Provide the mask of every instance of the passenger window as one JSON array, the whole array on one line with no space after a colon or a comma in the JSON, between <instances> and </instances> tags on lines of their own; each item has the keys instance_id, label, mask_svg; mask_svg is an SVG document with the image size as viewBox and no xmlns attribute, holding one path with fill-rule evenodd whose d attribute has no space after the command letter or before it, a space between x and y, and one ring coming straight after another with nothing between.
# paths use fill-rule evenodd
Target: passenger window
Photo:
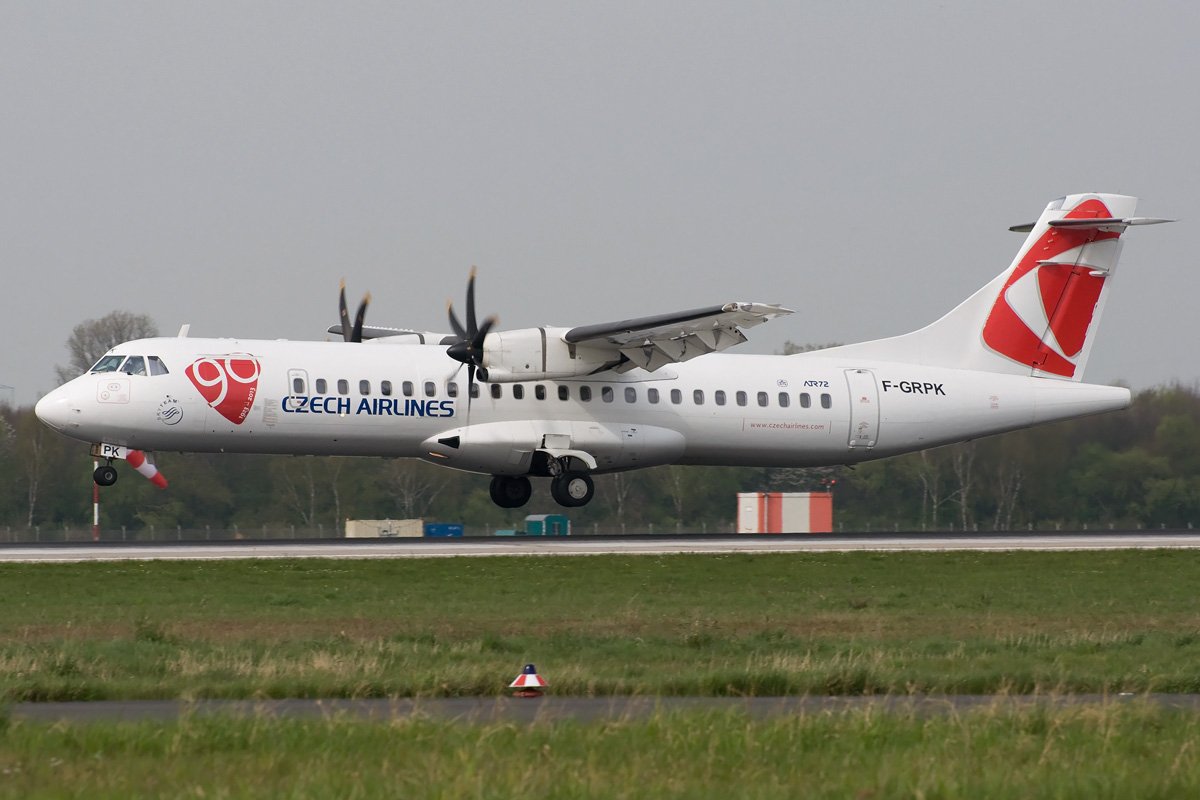
<instances>
[{"instance_id":1,"label":"passenger window","mask_svg":"<svg viewBox=\"0 0 1200 800\"><path fill-rule=\"evenodd\" d=\"M601 397L603 402L608 403L613 402L614 396L613 388L610 386L603 386L601 389Z\"/></svg>"},{"instance_id":2,"label":"passenger window","mask_svg":"<svg viewBox=\"0 0 1200 800\"><path fill-rule=\"evenodd\" d=\"M404 381L402 384L402 392L405 397L412 397L414 394L414 386L413 382L409 381Z\"/></svg>"},{"instance_id":3,"label":"passenger window","mask_svg":"<svg viewBox=\"0 0 1200 800\"><path fill-rule=\"evenodd\" d=\"M660 398L658 389L654 388L649 388L647 391L647 397L648 401L652 404L657 404Z\"/></svg>"},{"instance_id":4,"label":"passenger window","mask_svg":"<svg viewBox=\"0 0 1200 800\"><path fill-rule=\"evenodd\" d=\"M625 401L628 403L635 403L637 400L637 390L633 387L626 387L624 391Z\"/></svg>"},{"instance_id":5,"label":"passenger window","mask_svg":"<svg viewBox=\"0 0 1200 800\"><path fill-rule=\"evenodd\" d=\"M671 402L674 404L678 404L682 403L682 394L680 390L676 389L672 389L670 393Z\"/></svg>"},{"instance_id":6,"label":"passenger window","mask_svg":"<svg viewBox=\"0 0 1200 800\"><path fill-rule=\"evenodd\" d=\"M348 381L344 379L339 379L337 384L338 390L339 395L347 395L349 392L349 388Z\"/></svg>"},{"instance_id":7,"label":"passenger window","mask_svg":"<svg viewBox=\"0 0 1200 800\"><path fill-rule=\"evenodd\" d=\"M371 394L370 386L370 382L367 380L360 380L359 385L359 391L360 395L367 396Z\"/></svg>"},{"instance_id":8,"label":"passenger window","mask_svg":"<svg viewBox=\"0 0 1200 800\"><path fill-rule=\"evenodd\" d=\"M568 401L570 398L570 391L568 386L564 385L558 385L558 396L561 401Z\"/></svg>"},{"instance_id":9,"label":"passenger window","mask_svg":"<svg viewBox=\"0 0 1200 800\"><path fill-rule=\"evenodd\" d=\"M693 400L696 405L704 405L704 394L703 390L696 389L693 393Z\"/></svg>"},{"instance_id":10,"label":"passenger window","mask_svg":"<svg viewBox=\"0 0 1200 800\"><path fill-rule=\"evenodd\" d=\"M801 408L810 408L811 404L811 398L809 393L801 393L799 397L800 403Z\"/></svg>"},{"instance_id":11,"label":"passenger window","mask_svg":"<svg viewBox=\"0 0 1200 800\"><path fill-rule=\"evenodd\" d=\"M125 362L121 371L131 375L146 375L146 371L144 359L140 356L130 356Z\"/></svg>"},{"instance_id":12,"label":"passenger window","mask_svg":"<svg viewBox=\"0 0 1200 800\"><path fill-rule=\"evenodd\" d=\"M821 404L822 408L826 409L830 409L832 406L832 398L830 394L823 393L821 396Z\"/></svg>"},{"instance_id":13,"label":"passenger window","mask_svg":"<svg viewBox=\"0 0 1200 800\"><path fill-rule=\"evenodd\" d=\"M537 400L544 401L547 396L545 386L541 384L537 384L534 388L535 388L535 397Z\"/></svg>"},{"instance_id":14,"label":"passenger window","mask_svg":"<svg viewBox=\"0 0 1200 800\"><path fill-rule=\"evenodd\" d=\"M315 382L315 386L317 393L323 395L327 393L327 383L325 379L317 379Z\"/></svg>"},{"instance_id":15,"label":"passenger window","mask_svg":"<svg viewBox=\"0 0 1200 800\"><path fill-rule=\"evenodd\" d=\"M746 406L748 401L746 392L742 391L738 391L736 394L736 401L738 406Z\"/></svg>"},{"instance_id":16,"label":"passenger window","mask_svg":"<svg viewBox=\"0 0 1200 800\"><path fill-rule=\"evenodd\" d=\"M304 382L302 378L297 377L293 379L293 394L297 395L301 395L305 393Z\"/></svg>"},{"instance_id":17,"label":"passenger window","mask_svg":"<svg viewBox=\"0 0 1200 800\"><path fill-rule=\"evenodd\" d=\"M726 394L724 390L718 390L714 392L714 397L715 403L719 406L724 406L726 403Z\"/></svg>"},{"instance_id":18,"label":"passenger window","mask_svg":"<svg viewBox=\"0 0 1200 800\"><path fill-rule=\"evenodd\" d=\"M160 375L169 374L169 371L159 357L153 356L148 357L149 375Z\"/></svg>"},{"instance_id":19,"label":"passenger window","mask_svg":"<svg viewBox=\"0 0 1200 800\"><path fill-rule=\"evenodd\" d=\"M449 397L454 398L458 396L458 386L456 382L451 381L446 383L446 392Z\"/></svg>"},{"instance_id":20,"label":"passenger window","mask_svg":"<svg viewBox=\"0 0 1200 800\"><path fill-rule=\"evenodd\" d=\"M512 388L512 392L514 399L520 400L523 399L524 391L523 385L519 384L514 384Z\"/></svg>"},{"instance_id":21,"label":"passenger window","mask_svg":"<svg viewBox=\"0 0 1200 800\"><path fill-rule=\"evenodd\" d=\"M490 389L490 394L493 399L500 399L502 396L502 388L500 384L491 384Z\"/></svg>"},{"instance_id":22,"label":"passenger window","mask_svg":"<svg viewBox=\"0 0 1200 800\"><path fill-rule=\"evenodd\" d=\"M99 360L89 371L100 373L117 371L125 357L121 355L106 355Z\"/></svg>"},{"instance_id":23,"label":"passenger window","mask_svg":"<svg viewBox=\"0 0 1200 800\"><path fill-rule=\"evenodd\" d=\"M582 402L590 402L592 398L592 391L590 386L581 386L579 390L579 397Z\"/></svg>"},{"instance_id":24,"label":"passenger window","mask_svg":"<svg viewBox=\"0 0 1200 800\"><path fill-rule=\"evenodd\" d=\"M789 407L790 403L790 396L785 392L780 392L778 396L779 407L785 408Z\"/></svg>"},{"instance_id":25,"label":"passenger window","mask_svg":"<svg viewBox=\"0 0 1200 800\"><path fill-rule=\"evenodd\" d=\"M426 397L435 397L436 393L436 386L434 382L430 381L426 381L424 384L424 393Z\"/></svg>"},{"instance_id":26,"label":"passenger window","mask_svg":"<svg viewBox=\"0 0 1200 800\"><path fill-rule=\"evenodd\" d=\"M392 386L391 382L387 380L382 380L380 386L381 394L384 396L392 396Z\"/></svg>"},{"instance_id":27,"label":"passenger window","mask_svg":"<svg viewBox=\"0 0 1200 800\"><path fill-rule=\"evenodd\" d=\"M760 407L766 407L769 401L768 394L765 392L757 392L757 402Z\"/></svg>"}]
</instances>

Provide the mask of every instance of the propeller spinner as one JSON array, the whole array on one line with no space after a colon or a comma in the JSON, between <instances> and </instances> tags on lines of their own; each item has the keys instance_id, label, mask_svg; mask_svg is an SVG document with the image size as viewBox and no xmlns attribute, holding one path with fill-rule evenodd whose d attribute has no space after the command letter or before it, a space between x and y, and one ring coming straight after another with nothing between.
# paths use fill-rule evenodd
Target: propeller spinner
<instances>
[{"instance_id":1,"label":"propeller spinner","mask_svg":"<svg viewBox=\"0 0 1200 800\"><path fill-rule=\"evenodd\" d=\"M452 304L448 301L447 306L449 321L453 330L460 340L449 346L447 353L450 357L468 366L468 386L474 384L476 371L482 381L487 381L487 369L483 366L484 350L484 341L490 329L498 322L496 316L489 316L480 327L477 323L474 288L476 272L473 267L468 283L467 292L466 327L461 324L453 311Z\"/></svg>"},{"instance_id":2,"label":"propeller spinner","mask_svg":"<svg viewBox=\"0 0 1200 800\"><path fill-rule=\"evenodd\" d=\"M345 342L361 343L363 326L366 310L371 298L370 292L365 295L358 308L353 326L350 325L345 295L345 280L342 279L339 300L339 308L342 332Z\"/></svg>"}]
</instances>

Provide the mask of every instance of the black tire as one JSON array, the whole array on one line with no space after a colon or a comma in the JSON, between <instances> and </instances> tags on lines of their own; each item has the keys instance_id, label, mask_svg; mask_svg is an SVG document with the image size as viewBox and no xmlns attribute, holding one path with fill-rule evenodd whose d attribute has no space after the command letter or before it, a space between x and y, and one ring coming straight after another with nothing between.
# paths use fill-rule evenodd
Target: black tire
<instances>
[{"instance_id":1,"label":"black tire","mask_svg":"<svg viewBox=\"0 0 1200 800\"><path fill-rule=\"evenodd\" d=\"M594 483L588 474L580 472L567 472L551 481L551 494L558 504L565 507L581 507L590 502L594 495Z\"/></svg>"},{"instance_id":2,"label":"black tire","mask_svg":"<svg viewBox=\"0 0 1200 800\"><path fill-rule=\"evenodd\" d=\"M532 487L530 481L525 476L494 476L490 485L489 490L492 501L501 508L520 508L528 502L532 494Z\"/></svg>"},{"instance_id":3,"label":"black tire","mask_svg":"<svg viewBox=\"0 0 1200 800\"><path fill-rule=\"evenodd\" d=\"M118 475L117 469L110 465L102 465L95 470L93 477L96 484L100 486L111 486L117 481Z\"/></svg>"}]
</instances>

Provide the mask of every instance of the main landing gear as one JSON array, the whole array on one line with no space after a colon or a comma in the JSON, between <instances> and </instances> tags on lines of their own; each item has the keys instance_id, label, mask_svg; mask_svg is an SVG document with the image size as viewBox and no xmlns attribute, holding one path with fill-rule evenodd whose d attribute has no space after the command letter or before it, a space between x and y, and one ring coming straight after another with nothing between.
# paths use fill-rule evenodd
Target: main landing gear
<instances>
[{"instance_id":1,"label":"main landing gear","mask_svg":"<svg viewBox=\"0 0 1200 800\"><path fill-rule=\"evenodd\" d=\"M584 506L593 498L595 493L593 481L587 473L566 471L551 479L551 494L555 501L562 506L571 508ZM501 508L520 508L528 502L532 493L531 483L528 477L498 475L493 477L489 489L492 501Z\"/></svg>"},{"instance_id":2,"label":"main landing gear","mask_svg":"<svg viewBox=\"0 0 1200 800\"><path fill-rule=\"evenodd\" d=\"M498 475L493 477L490 486L490 496L494 503L501 508L518 508L524 506L531 497L532 489L529 479L523 476L512 476Z\"/></svg>"},{"instance_id":3,"label":"main landing gear","mask_svg":"<svg viewBox=\"0 0 1200 800\"><path fill-rule=\"evenodd\" d=\"M588 474L581 472L564 472L551 480L551 493L556 502L565 507L580 507L586 505L594 495L594 483Z\"/></svg>"},{"instance_id":4,"label":"main landing gear","mask_svg":"<svg viewBox=\"0 0 1200 800\"><path fill-rule=\"evenodd\" d=\"M105 487L113 485L117 481L118 473L115 467L110 463L99 466L94 472L93 477L95 483L100 486Z\"/></svg>"}]
</instances>

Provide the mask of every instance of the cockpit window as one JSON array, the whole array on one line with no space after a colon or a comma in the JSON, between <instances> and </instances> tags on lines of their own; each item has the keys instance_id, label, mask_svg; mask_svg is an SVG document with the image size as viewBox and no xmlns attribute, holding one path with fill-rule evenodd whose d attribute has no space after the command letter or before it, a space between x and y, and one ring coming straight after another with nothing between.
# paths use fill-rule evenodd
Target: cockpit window
<instances>
[{"instance_id":1,"label":"cockpit window","mask_svg":"<svg viewBox=\"0 0 1200 800\"><path fill-rule=\"evenodd\" d=\"M147 359L150 375L161 375L170 374L167 368L160 358L156 356L149 356Z\"/></svg>"},{"instance_id":2,"label":"cockpit window","mask_svg":"<svg viewBox=\"0 0 1200 800\"><path fill-rule=\"evenodd\" d=\"M129 356L126 360L121 369L122 372L132 375L146 375L145 360L140 356Z\"/></svg>"},{"instance_id":3,"label":"cockpit window","mask_svg":"<svg viewBox=\"0 0 1200 800\"><path fill-rule=\"evenodd\" d=\"M105 355L94 365L90 371L100 373L117 371L119 367L126 357L123 355Z\"/></svg>"}]
</instances>

